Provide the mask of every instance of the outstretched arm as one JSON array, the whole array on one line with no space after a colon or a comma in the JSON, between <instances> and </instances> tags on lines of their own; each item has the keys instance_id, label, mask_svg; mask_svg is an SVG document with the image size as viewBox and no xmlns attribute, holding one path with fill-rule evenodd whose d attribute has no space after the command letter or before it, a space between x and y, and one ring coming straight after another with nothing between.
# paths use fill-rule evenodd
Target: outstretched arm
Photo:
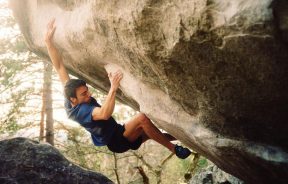
<instances>
[{"instance_id":1,"label":"outstretched arm","mask_svg":"<svg viewBox=\"0 0 288 184\"><path fill-rule=\"evenodd\" d=\"M119 87L121 79L123 78L123 75L121 71L117 71L116 73L112 75L110 72L108 75L111 85L111 87L105 101L102 106L101 108L94 108L92 114L93 120L99 120L104 119L106 120L110 118L114 110L115 104L116 92Z\"/></svg>"},{"instance_id":2,"label":"outstretched arm","mask_svg":"<svg viewBox=\"0 0 288 184\"><path fill-rule=\"evenodd\" d=\"M52 19L47 25L47 32L45 38L46 48L47 46L49 56L53 64L53 65L57 72L63 85L70 79L68 74L63 63L62 56L60 55L53 42L53 38L56 28L54 25L55 19Z\"/></svg>"}]
</instances>

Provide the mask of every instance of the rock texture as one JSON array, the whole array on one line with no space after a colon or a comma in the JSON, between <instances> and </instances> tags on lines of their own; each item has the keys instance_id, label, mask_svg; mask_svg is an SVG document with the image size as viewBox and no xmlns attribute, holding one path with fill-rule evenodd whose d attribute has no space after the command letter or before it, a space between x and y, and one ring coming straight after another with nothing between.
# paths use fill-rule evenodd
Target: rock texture
<instances>
[{"instance_id":1,"label":"rock texture","mask_svg":"<svg viewBox=\"0 0 288 184\"><path fill-rule=\"evenodd\" d=\"M43 41L47 22L55 16L57 29L55 35L55 42L64 57L64 63L71 73L86 80L96 88L107 91L110 86L106 73L120 69L124 74L118 98L137 110L144 112L161 127L176 137L191 148L208 158L223 170L234 175L248 183L288 183L288 139L287 135L288 125L288 51L287 47L288 37L288 0L236 0L232 1L220 0L159 0L111 1L97 0L90 1L82 0L11 0L11 7L29 46L32 51L47 58L47 51Z\"/></svg>"},{"instance_id":2,"label":"rock texture","mask_svg":"<svg viewBox=\"0 0 288 184\"><path fill-rule=\"evenodd\" d=\"M0 141L0 183L11 184L39 184L43 183L56 184L64 183L77 184L86 184L90 183L101 184L112 184L113 182L101 174L85 170L71 163L61 155L61 153L53 147L47 144L40 144L37 142L29 139L23 138L15 138L13 139Z\"/></svg>"},{"instance_id":3,"label":"rock texture","mask_svg":"<svg viewBox=\"0 0 288 184\"><path fill-rule=\"evenodd\" d=\"M202 169L193 175L192 179L191 179L189 184L244 184L244 182L235 177L232 176L226 173L220 169L215 165L213 163L209 163L209 164L206 168Z\"/></svg>"}]
</instances>

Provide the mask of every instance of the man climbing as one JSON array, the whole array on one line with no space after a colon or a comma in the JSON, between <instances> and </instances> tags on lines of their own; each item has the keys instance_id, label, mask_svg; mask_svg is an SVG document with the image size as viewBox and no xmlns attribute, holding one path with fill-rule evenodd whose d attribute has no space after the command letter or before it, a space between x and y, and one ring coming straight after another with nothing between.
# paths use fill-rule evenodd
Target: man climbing
<instances>
[{"instance_id":1,"label":"man climbing","mask_svg":"<svg viewBox=\"0 0 288 184\"><path fill-rule=\"evenodd\" d=\"M116 92L120 84L123 75L120 70L113 74L109 73L108 75L111 85L111 86L105 101L101 107L91 95L85 81L78 79L70 79L70 78L63 64L62 57L56 48L53 42L53 38L56 28L54 25L55 19L52 19L47 26L47 32L45 37L45 41L48 52L53 65L57 72L64 87L65 99L65 109L69 118L77 122L92 134L91 135L93 142L96 146L102 146L106 145L112 152L121 153L130 149L137 150L147 139L153 139L170 150L171 152L175 153L177 157L184 159L188 157L191 153L189 149L171 143L170 141L175 140L173 136L163 133L142 113L140 113L123 125L118 124L111 116L113 112L115 105Z\"/></svg>"}]
</instances>

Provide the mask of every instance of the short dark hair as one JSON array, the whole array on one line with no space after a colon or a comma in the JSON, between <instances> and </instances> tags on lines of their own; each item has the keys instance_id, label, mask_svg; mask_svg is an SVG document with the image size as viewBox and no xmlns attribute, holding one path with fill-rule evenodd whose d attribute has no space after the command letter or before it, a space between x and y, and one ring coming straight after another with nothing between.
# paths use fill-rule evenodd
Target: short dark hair
<instances>
[{"instance_id":1,"label":"short dark hair","mask_svg":"<svg viewBox=\"0 0 288 184\"><path fill-rule=\"evenodd\" d=\"M86 82L84 80L78 79L69 79L66 83L64 87L64 94L67 99L70 100L71 96L72 98L76 98L76 90L77 88L82 86L86 86Z\"/></svg>"}]
</instances>

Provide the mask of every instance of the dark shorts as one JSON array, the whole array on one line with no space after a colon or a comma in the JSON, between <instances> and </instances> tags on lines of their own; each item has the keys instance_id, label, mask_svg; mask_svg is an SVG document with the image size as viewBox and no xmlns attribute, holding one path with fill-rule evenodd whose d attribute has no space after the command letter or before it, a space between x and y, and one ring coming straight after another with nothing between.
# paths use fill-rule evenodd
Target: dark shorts
<instances>
[{"instance_id":1,"label":"dark shorts","mask_svg":"<svg viewBox=\"0 0 288 184\"><path fill-rule=\"evenodd\" d=\"M133 142L131 142L124 137L123 134L125 130L125 126L119 124L119 126L117 126L116 130L107 146L110 151L117 153L122 153L128 151L129 149L136 150L141 146L142 142L142 138L141 136Z\"/></svg>"}]
</instances>

